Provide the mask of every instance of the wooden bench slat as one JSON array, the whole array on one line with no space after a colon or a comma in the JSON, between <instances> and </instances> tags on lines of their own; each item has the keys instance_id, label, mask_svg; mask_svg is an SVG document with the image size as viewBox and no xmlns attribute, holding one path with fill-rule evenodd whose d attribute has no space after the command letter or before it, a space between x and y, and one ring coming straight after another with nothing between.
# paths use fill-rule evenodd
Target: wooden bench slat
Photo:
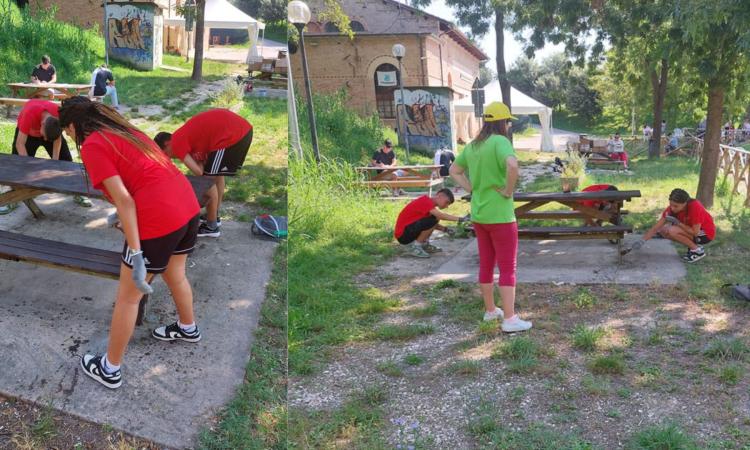
<instances>
[{"instance_id":1,"label":"wooden bench slat","mask_svg":"<svg viewBox=\"0 0 750 450\"><path fill-rule=\"evenodd\" d=\"M519 228L518 233L535 234L588 234L603 233L626 232L631 232L633 227L622 225L612 225L614 226L592 227L527 227Z\"/></svg>"},{"instance_id":2,"label":"wooden bench slat","mask_svg":"<svg viewBox=\"0 0 750 450\"><path fill-rule=\"evenodd\" d=\"M396 180L390 181L386 180L370 181L372 180L361 182L367 186L376 187L425 187L434 186L443 183L443 180L439 179L435 179L431 180Z\"/></svg>"},{"instance_id":3,"label":"wooden bench slat","mask_svg":"<svg viewBox=\"0 0 750 450\"><path fill-rule=\"evenodd\" d=\"M120 269L120 254L116 252L57 242L45 239L28 237L8 232L0 231L0 257L16 261L24 261L86 273L113 278L118 278Z\"/></svg>"}]
</instances>

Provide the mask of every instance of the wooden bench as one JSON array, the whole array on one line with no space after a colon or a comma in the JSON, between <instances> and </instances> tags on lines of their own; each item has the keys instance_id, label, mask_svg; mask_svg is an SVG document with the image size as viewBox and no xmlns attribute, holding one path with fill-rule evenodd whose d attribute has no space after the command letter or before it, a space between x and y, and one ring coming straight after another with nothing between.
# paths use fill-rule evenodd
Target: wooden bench
<instances>
[{"instance_id":1,"label":"wooden bench","mask_svg":"<svg viewBox=\"0 0 750 450\"><path fill-rule=\"evenodd\" d=\"M360 182L364 185L370 188L387 188L391 189L406 188L428 188L428 195L432 195L433 186L444 185L445 181L445 177L437 177L429 179L423 179L404 177L400 177L399 179L393 180L368 180Z\"/></svg>"},{"instance_id":2,"label":"wooden bench","mask_svg":"<svg viewBox=\"0 0 750 450\"><path fill-rule=\"evenodd\" d=\"M623 225L613 225L609 226L602 226L588 227L584 226L566 227L521 227L517 230L519 239L531 239L535 240L550 239L558 240L587 239L600 239L604 238L612 240L619 240L623 238L625 233L632 233L632 227Z\"/></svg>"},{"instance_id":3,"label":"wooden bench","mask_svg":"<svg viewBox=\"0 0 750 450\"><path fill-rule=\"evenodd\" d=\"M0 105L6 105L6 117L11 117L12 107L22 107L31 99L19 98L0 97ZM60 102L54 102L59 105Z\"/></svg>"},{"instance_id":4,"label":"wooden bench","mask_svg":"<svg viewBox=\"0 0 750 450\"><path fill-rule=\"evenodd\" d=\"M118 280L120 272L121 254L117 252L70 244L4 231L0 231L0 258L12 261L23 262ZM141 326L148 295L144 295L140 302L136 324Z\"/></svg>"},{"instance_id":5,"label":"wooden bench","mask_svg":"<svg viewBox=\"0 0 750 450\"><path fill-rule=\"evenodd\" d=\"M595 166L615 166L618 173L622 168L623 170L625 165L624 161L619 160L615 160L600 158L588 158L587 164Z\"/></svg>"}]
</instances>

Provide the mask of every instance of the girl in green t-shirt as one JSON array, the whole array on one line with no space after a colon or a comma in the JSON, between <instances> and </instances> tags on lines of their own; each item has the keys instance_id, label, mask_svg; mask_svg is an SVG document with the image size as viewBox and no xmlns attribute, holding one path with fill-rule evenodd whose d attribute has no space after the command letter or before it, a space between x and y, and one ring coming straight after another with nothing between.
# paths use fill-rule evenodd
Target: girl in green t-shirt
<instances>
[{"instance_id":1,"label":"girl in green t-shirt","mask_svg":"<svg viewBox=\"0 0 750 450\"><path fill-rule=\"evenodd\" d=\"M511 143L507 137L510 125L509 119L514 119L506 105L500 102L493 102L484 109L484 124L479 134L460 154L450 169L450 175L468 192L472 194L471 205L471 215L477 239L480 259L479 282L486 309L484 321L504 318L501 328L506 332L526 331L532 327L532 323L521 319L514 311L518 233L512 196L519 173L519 166ZM499 285L503 309L495 307L493 293L494 266L498 266L500 272ZM470 177L466 176L467 169Z\"/></svg>"}]
</instances>

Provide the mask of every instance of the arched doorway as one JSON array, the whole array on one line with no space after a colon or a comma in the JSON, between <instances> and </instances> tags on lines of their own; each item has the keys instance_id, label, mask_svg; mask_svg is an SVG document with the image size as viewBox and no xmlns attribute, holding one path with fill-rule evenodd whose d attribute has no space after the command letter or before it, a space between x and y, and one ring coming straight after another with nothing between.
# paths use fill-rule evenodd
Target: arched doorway
<instances>
[{"instance_id":1,"label":"arched doorway","mask_svg":"<svg viewBox=\"0 0 750 450\"><path fill-rule=\"evenodd\" d=\"M399 86L400 80L400 75L397 68L393 64L385 63L378 66L375 71L374 76L376 102L378 114L381 119L396 119L396 114L394 96L395 89Z\"/></svg>"}]
</instances>

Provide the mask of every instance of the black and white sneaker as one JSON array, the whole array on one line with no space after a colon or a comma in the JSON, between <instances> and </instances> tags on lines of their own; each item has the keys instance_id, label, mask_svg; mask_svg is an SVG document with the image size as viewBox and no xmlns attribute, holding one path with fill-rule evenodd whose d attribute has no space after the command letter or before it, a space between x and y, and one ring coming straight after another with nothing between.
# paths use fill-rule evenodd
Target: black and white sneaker
<instances>
[{"instance_id":1,"label":"black and white sneaker","mask_svg":"<svg viewBox=\"0 0 750 450\"><path fill-rule=\"evenodd\" d=\"M204 213L204 215L200 215L199 219L200 221L200 223L206 223L207 221L207 217ZM217 226L219 226L220 227L222 225L221 218L219 215L217 218Z\"/></svg>"},{"instance_id":2,"label":"black and white sneaker","mask_svg":"<svg viewBox=\"0 0 750 450\"><path fill-rule=\"evenodd\" d=\"M195 330L191 333L186 332L180 328L177 322L166 326L159 327L153 330L152 335L155 338L164 341L168 341L181 340L189 342L197 342L201 340L201 336L199 330L196 325Z\"/></svg>"},{"instance_id":3,"label":"black and white sneaker","mask_svg":"<svg viewBox=\"0 0 750 450\"><path fill-rule=\"evenodd\" d=\"M696 251L690 250L689 249L685 256L683 256L683 260L690 263L695 262L705 257L706 255L705 250L700 247L695 250Z\"/></svg>"},{"instance_id":4,"label":"black and white sneaker","mask_svg":"<svg viewBox=\"0 0 750 450\"><path fill-rule=\"evenodd\" d=\"M102 367L102 356L86 354L81 359L81 366L86 374L106 387L112 389L120 387L122 383L122 378L120 369L111 374L107 374Z\"/></svg>"},{"instance_id":5,"label":"black and white sneaker","mask_svg":"<svg viewBox=\"0 0 750 450\"><path fill-rule=\"evenodd\" d=\"M218 238L221 234L219 226L212 228L207 225L207 223L201 223L199 227L197 237L211 237Z\"/></svg>"}]
</instances>

